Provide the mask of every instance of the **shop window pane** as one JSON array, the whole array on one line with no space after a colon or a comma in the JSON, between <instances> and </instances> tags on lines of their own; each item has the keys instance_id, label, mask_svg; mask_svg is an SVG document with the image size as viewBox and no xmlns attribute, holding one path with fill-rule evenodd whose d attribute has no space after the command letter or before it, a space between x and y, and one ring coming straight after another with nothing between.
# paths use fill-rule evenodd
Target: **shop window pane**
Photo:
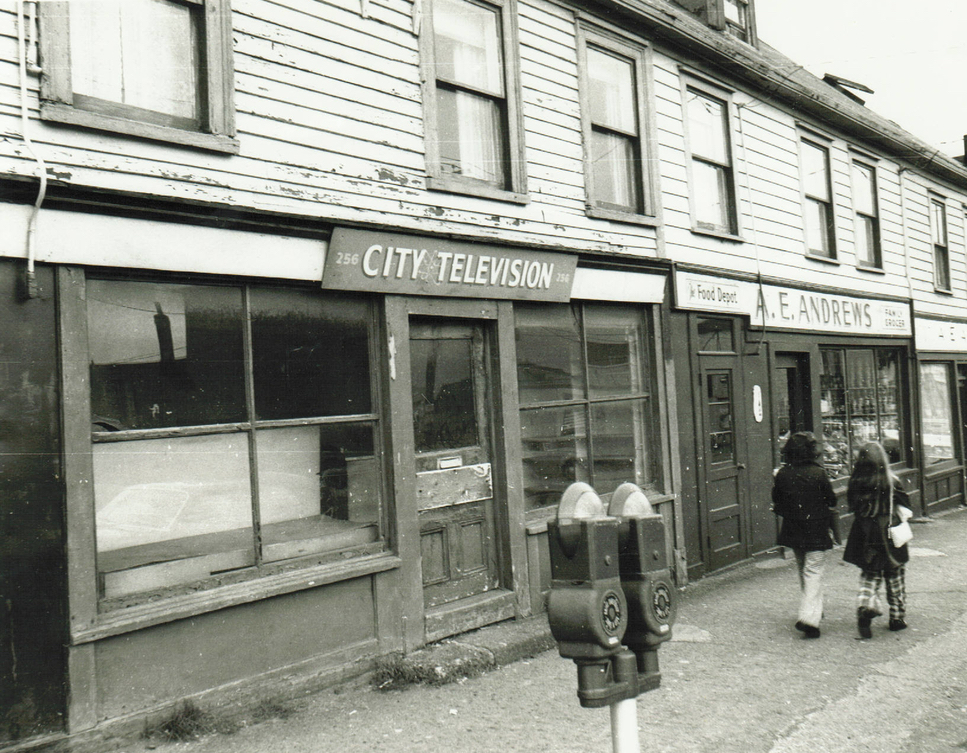
<instances>
[{"instance_id":1,"label":"shop window pane","mask_svg":"<svg viewBox=\"0 0 967 753\"><path fill-rule=\"evenodd\" d=\"M645 434L647 425L648 402L643 399L592 404L591 408L592 426L593 486L599 494L612 493L621 483L634 482L646 491L658 491L655 485L656 475L650 465L652 461L651 448Z\"/></svg>"},{"instance_id":2,"label":"shop window pane","mask_svg":"<svg viewBox=\"0 0 967 753\"><path fill-rule=\"evenodd\" d=\"M891 463L901 461L903 457L900 429L900 415L899 372L898 357L895 351L880 350L876 352L877 384L877 399L879 418L879 440L886 450Z\"/></svg>"},{"instance_id":3,"label":"shop window pane","mask_svg":"<svg viewBox=\"0 0 967 753\"><path fill-rule=\"evenodd\" d=\"M526 505L530 509L558 504L565 489L575 481L591 482L588 461L587 418L584 405L541 408L521 411L522 452Z\"/></svg>"},{"instance_id":4,"label":"shop window pane","mask_svg":"<svg viewBox=\"0 0 967 753\"><path fill-rule=\"evenodd\" d=\"M846 405L845 360L843 350L822 350L823 372L821 376L821 407L823 419L823 431L826 469L834 477L848 475L850 466L849 436L847 424Z\"/></svg>"},{"instance_id":5,"label":"shop window pane","mask_svg":"<svg viewBox=\"0 0 967 753\"><path fill-rule=\"evenodd\" d=\"M921 364L921 410L922 414L924 459L927 465L953 459L955 455L953 419L953 400L949 369L946 364Z\"/></svg>"},{"instance_id":6,"label":"shop window pane","mask_svg":"<svg viewBox=\"0 0 967 753\"><path fill-rule=\"evenodd\" d=\"M231 434L138 440L94 444L93 457L97 557L101 596L110 598L189 582L254 564L248 434Z\"/></svg>"},{"instance_id":7,"label":"shop window pane","mask_svg":"<svg viewBox=\"0 0 967 753\"><path fill-rule=\"evenodd\" d=\"M259 507L262 525L263 555L266 561L365 547L381 540L379 466L372 423L302 426L257 430L256 435L258 470Z\"/></svg>"},{"instance_id":8,"label":"shop window pane","mask_svg":"<svg viewBox=\"0 0 967 753\"><path fill-rule=\"evenodd\" d=\"M585 397L585 383L579 319L577 309L566 305L556 306L537 306L515 305L519 395L520 405L531 405L541 402L578 399Z\"/></svg>"},{"instance_id":9,"label":"shop window pane","mask_svg":"<svg viewBox=\"0 0 967 753\"><path fill-rule=\"evenodd\" d=\"M238 288L88 280L87 299L91 373L91 409L95 432L241 422L245 417L241 292Z\"/></svg>"},{"instance_id":10,"label":"shop window pane","mask_svg":"<svg viewBox=\"0 0 967 753\"><path fill-rule=\"evenodd\" d=\"M364 301L302 291L263 289L254 289L251 294L251 310L256 413L258 419L267 420L363 414L372 412L369 331L371 317L369 305Z\"/></svg>"},{"instance_id":11,"label":"shop window pane","mask_svg":"<svg viewBox=\"0 0 967 753\"><path fill-rule=\"evenodd\" d=\"M417 453L479 445L472 362L472 341L468 339L411 340L411 374L413 406L414 433Z\"/></svg>"},{"instance_id":12,"label":"shop window pane","mask_svg":"<svg viewBox=\"0 0 967 753\"><path fill-rule=\"evenodd\" d=\"M585 325L590 398L625 396L646 392L644 376L646 367L643 349L643 320L639 312L628 309L616 309L588 306L585 310Z\"/></svg>"}]
</instances>

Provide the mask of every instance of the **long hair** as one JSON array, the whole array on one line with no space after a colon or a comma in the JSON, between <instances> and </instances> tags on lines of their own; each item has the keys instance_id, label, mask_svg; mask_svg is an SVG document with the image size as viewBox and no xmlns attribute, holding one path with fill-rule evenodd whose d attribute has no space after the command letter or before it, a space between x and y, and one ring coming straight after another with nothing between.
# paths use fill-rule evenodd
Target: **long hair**
<instances>
[{"instance_id":1,"label":"long hair","mask_svg":"<svg viewBox=\"0 0 967 753\"><path fill-rule=\"evenodd\" d=\"M848 494L855 491L859 493L873 493L873 509L869 511L870 515L882 514L886 510L878 508L888 499L889 491L896 477L891 470L888 456L883 446L877 442L871 442L862 446L858 451L848 485Z\"/></svg>"},{"instance_id":2,"label":"long hair","mask_svg":"<svg viewBox=\"0 0 967 753\"><path fill-rule=\"evenodd\" d=\"M783 449L783 455L786 462L790 465L797 466L819 463L822 453L822 447L813 433L804 431L795 433L789 437Z\"/></svg>"}]
</instances>

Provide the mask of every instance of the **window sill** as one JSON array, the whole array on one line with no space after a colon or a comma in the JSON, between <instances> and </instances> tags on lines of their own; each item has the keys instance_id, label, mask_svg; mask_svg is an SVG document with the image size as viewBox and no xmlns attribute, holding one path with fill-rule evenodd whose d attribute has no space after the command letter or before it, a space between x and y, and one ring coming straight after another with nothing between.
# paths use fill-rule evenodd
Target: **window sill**
<instances>
[{"instance_id":1,"label":"window sill","mask_svg":"<svg viewBox=\"0 0 967 753\"><path fill-rule=\"evenodd\" d=\"M529 200L528 194L500 189L483 182L451 176L442 177L436 176L427 176L427 186L428 190L492 199L505 202L519 204L527 204Z\"/></svg>"},{"instance_id":2,"label":"window sill","mask_svg":"<svg viewBox=\"0 0 967 753\"><path fill-rule=\"evenodd\" d=\"M124 135L228 154L238 154L240 147L238 140L229 136L185 130L86 111L66 104L41 102L41 118L48 121L106 131Z\"/></svg>"},{"instance_id":3,"label":"window sill","mask_svg":"<svg viewBox=\"0 0 967 753\"><path fill-rule=\"evenodd\" d=\"M586 205L586 213L588 217L650 227L656 227L660 224L656 216L612 209L605 208L598 206Z\"/></svg>"},{"instance_id":4,"label":"window sill","mask_svg":"<svg viewBox=\"0 0 967 753\"><path fill-rule=\"evenodd\" d=\"M401 567L401 559L393 553L381 553L345 563L319 565L260 577L240 583L235 583L199 592L171 597L99 615L94 625L71 629L71 645L79 645L218 610L346 580L372 575Z\"/></svg>"},{"instance_id":5,"label":"window sill","mask_svg":"<svg viewBox=\"0 0 967 753\"><path fill-rule=\"evenodd\" d=\"M953 290L948 288L946 289L944 288L934 287L934 291L936 294L951 297L953 296Z\"/></svg>"},{"instance_id":6,"label":"window sill","mask_svg":"<svg viewBox=\"0 0 967 753\"><path fill-rule=\"evenodd\" d=\"M885 270L881 267L877 267L865 265L859 264L861 265L856 265L856 269L860 272L878 275L884 275L886 274Z\"/></svg>"},{"instance_id":7,"label":"window sill","mask_svg":"<svg viewBox=\"0 0 967 753\"><path fill-rule=\"evenodd\" d=\"M740 243L744 243L745 239L739 235L728 231L692 226L691 232L696 235L711 237L723 240Z\"/></svg>"},{"instance_id":8,"label":"window sill","mask_svg":"<svg viewBox=\"0 0 967 753\"><path fill-rule=\"evenodd\" d=\"M840 261L835 258L820 256L807 251L804 257L809 260L832 266L839 266L841 265Z\"/></svg>"}]
</instances>

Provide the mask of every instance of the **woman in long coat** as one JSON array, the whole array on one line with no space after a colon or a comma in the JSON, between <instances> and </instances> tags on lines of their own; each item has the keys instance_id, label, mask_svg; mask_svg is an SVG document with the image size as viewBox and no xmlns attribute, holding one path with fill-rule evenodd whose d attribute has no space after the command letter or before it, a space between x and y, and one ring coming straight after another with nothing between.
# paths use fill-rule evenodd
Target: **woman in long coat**
<instances>
[{"instance_id":1,"label":"woman in long coat","mask_svg":"<svg viewBox=\"0 0 967 753\"><path fill-rule=\"evenodd\" d=\"M899 480L890 470L888 457L882 445L873 441L859 449L847 490L847 502L854 519L844 552L844 560L859 567L861 574L857 605L857 624L861 638L868 639L872 637L871 620L882 613L878 603L880 585L885 583L886 597L889 607L889 629L895 631L905 629L905 565L909 559L908 546L894 547L886 529L901 522L897 507L909 508L908 497ZM892 520L891 515L891 488L892 492Z\"/></svg>"},{"instance_id":2,"label":"woman in long coat","mask_svg":"<svg viewBox=\"0 0 967 753\"><path fill-rule=\"evenodd\" d=\"M833 546L830 536L836 502L836 498L826 472L820 461L822 450L818 441L811 432L798 432L790 437L783 449L785 464L776 474L772 493L773 510L782 520L778 544L792 549L797 563L801 594L798 620L794 626L808 638L820 638L820 623L823 612L823 586L822 579L828 552Z\"/></svg>"}]
</instances>

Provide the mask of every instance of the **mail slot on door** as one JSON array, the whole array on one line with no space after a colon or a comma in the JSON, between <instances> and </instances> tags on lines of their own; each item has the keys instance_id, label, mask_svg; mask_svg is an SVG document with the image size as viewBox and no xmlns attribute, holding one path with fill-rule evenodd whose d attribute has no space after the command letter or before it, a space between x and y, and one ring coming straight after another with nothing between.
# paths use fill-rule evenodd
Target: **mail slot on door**
<instances>
[{"instance_id":1,"label":"mail slot on door","mask_svg":"<svg viewBox=\"0 0 967 753\"><path fill-rule=\"evenodd\" d=\"M490 499L493 495L492 471L490 463L479 463L470 465L461 465L453 467L441 467L436 470L425 471L416 473L418 510L424 510ZM441 458L437 466L445 466L451 461L447 458Z\"/></svg>"}]
</instances>

